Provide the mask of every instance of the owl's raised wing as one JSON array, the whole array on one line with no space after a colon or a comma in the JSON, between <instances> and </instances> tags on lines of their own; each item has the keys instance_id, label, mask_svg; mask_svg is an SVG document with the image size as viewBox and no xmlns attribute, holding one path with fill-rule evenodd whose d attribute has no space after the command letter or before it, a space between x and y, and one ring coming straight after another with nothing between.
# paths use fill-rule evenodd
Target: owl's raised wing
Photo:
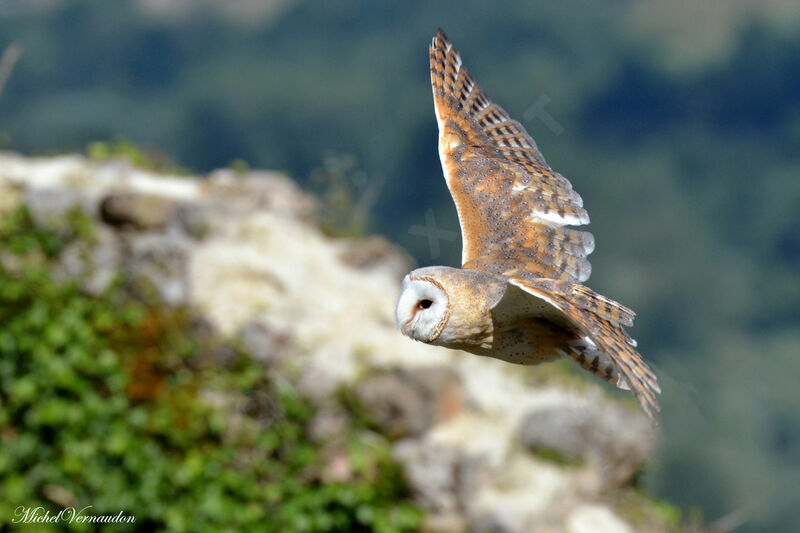
<instances>
[{"instance_id":1,"label":"owl's raised wing","mask_svg":"<svg viewBox=\"0 0 800 533\"><path fill-rule=\"evenodd\" d=\"M457 208L463 241L462 267L476 268L500 274L516 267L541 277L581 282L589 278L592 267L587 258L594 248L594 237L589 233L570 229L564 226L588 224L589 219L581 198L566 178L551 169L523 126L487 97L463 66L460 55L440 29L430 47L430 65L436 117L439 129L439 151L446 181Z\"/></svg>"},{"instance_id":2,"label":"owl's raised wing","mask_svg":"<svg viewBox=\"0 0 800 533\"><path fill-rule=\"evenodd\" d=\"M622 328L633 324L634 313L630 309L583 286L564 281L548 279L537 279L526 273L519 276L509 276L509 283L559 310L580 336L568 354L586 369L606 379L615 378L618 387L630 389L649 418L657 424L656 415L660 408L655 395L661 392L656 377L636 349L636 343ZM622 379L616 380L621 375Z\"/></svg>"}]
</instances>

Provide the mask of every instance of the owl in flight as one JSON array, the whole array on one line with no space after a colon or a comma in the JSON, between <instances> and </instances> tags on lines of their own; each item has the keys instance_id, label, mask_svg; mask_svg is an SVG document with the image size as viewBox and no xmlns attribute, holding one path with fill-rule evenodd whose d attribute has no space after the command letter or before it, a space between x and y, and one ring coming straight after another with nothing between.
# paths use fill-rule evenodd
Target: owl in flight
<instances>
[{"instance_id":1,"label":"owl in flight","mask_svg":"<svg viewBox=\"0 0 800 533\"><path fill-rule=\"evenodd\" d=\"M430 45L430 71L439 136L439 153L447 185L456 205L463 240L462 269L440 266L416 269L405 277L396 310L396 321L403 334L423 342L528 365L567 357L620 388L631 390L648 417L655 423L659 406L655 395L660 392L656 377L636 350L636 343L622 328L633 324L634 311L581 285L590 277L591 267L587 257L595 248L592 234L570 228L590 222L581 198L566 178L550 168L527 131L486 95L463 65L460 55L440 29Z\"/></svg>"}]
</instances>

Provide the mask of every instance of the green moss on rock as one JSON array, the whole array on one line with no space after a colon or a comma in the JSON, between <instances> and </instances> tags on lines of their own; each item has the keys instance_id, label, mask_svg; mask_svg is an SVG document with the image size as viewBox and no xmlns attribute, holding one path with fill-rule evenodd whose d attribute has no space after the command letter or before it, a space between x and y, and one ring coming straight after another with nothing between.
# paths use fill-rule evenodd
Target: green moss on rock
<instances>
[{"instance_id":1,"label":"green moss on rock","mask_svg":"<svg viewBox=\"0 0 800 533\"><path fill-rule=\"evenodd\" d=\"M238 351L222 363L217 355L223 343L211 333L197 331L197 317L191 309L170 307L133 298L119 283L99 297L88 297L73 283L58 283L49 273L49 264L70 241L89 230L66 222L60 234L37 230L23 209L6 216L0 225L3 253L27 260L26 268L10 270L0 263L0 495L0 522L9 523L18 506L42 506L54 513L66 506L92 506L93 515L125 513L136 517L135 523L115 525L118 530L218 531L223 530L318 532L325 531L363 531L396 532L419 530L422 516L410 500L398 467L391 459L388 444L354 423L338 442L323 447L309 439L309 425L317 409L287 383L276 380L245 353ZM331 455L348 464L345 474L333 480L325 475ZM68 529L68 523L38 525L40 531Z\"/></svg>"}]
</instances>

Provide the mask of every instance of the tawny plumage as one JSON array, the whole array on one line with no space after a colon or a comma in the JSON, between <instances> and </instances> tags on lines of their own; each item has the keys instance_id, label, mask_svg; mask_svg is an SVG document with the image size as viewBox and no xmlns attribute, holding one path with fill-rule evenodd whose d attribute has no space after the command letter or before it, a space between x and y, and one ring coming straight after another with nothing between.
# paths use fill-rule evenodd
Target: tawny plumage
<instances>
[{"instance_id":1,"label":"tawny plumage","mask_svg":"<svg viewBox=\"0 0 800 533\"><path fill-rule=\"evenodd\" d=\"M565 177L551 169L525 129L482 91L464 67L458 53L440 29L430 47L431 80L439 132L439 151L446 182L457 207L463 242L462 268L432 267L415 270L406 277L397 309L397 322L403 333L417 340L527 365L569 356L586 369L620 387L630 389L653 422L659 408L655 394L660 392L656 379L622 326L632 326L634 312L580 284L590 277L591 267L587 257L595 248L592 234L567 227L590 222L582 200Z\"/></svg>"}]
</instances>

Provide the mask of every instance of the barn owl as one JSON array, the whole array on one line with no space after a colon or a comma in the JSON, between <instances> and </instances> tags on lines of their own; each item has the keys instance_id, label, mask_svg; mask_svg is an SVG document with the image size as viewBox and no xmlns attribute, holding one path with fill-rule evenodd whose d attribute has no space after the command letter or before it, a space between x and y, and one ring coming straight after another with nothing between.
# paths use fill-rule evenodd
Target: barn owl
<instances>
[{"instance_id":1,"label":"barn owl","mask_svg":"<svg viewBox=\"0 0 800 533\"><path fill-rule=\"evenodd\" d=\"M435 111L439 132L439 152L446 183L456 205L462 236L462 268L436 266L417 269L405 276L396 309L396 323L403 334L419 341L526 365L570 357L585 369L623 389L631 390L646 414L655 423L659 407L655 393L661 393L656 377L636 350L636 342L622 328L633 324L634 311L581 285L590 277L591 267L587 257L594 249L593 234L569 228L590 222L582 200L566 178L552 170L523 126L488 98L463 65L460 55L440 29L430 45L430 65Z\"/></svg>"}]
</instances>

